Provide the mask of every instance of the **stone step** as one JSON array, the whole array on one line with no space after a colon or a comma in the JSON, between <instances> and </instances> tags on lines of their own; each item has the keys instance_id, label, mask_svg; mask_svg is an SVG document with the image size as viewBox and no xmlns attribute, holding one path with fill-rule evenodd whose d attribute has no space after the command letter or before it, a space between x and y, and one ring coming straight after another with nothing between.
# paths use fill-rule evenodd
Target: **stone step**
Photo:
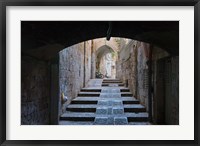
<instances>
[{"instance_id":1,"label":"stone step","mask_svg":"<svg viewBox=\"0 0 200 146\"><path fill-rule=\"evenodd\" d=\"M79 100L84 101L88 101L86 100L93 101L98 101L99 97L76 97L76 98L72 100L74 101Z\"/></svg>"},{"instance_id":2,"label":"stone step","mask_svg":"<svg viewBox=\"0 0 200 146\"><path fill-rule=\"evenodd\" d=\"M103 98L97 97L78 97L72 100L75 101L97 101L101 99L101 100L105 100L103 99L108 100L108 98L105 98L101 97ZM120 100L127 102L124 104L128 104L129 101L131 105L132 104L134 104L131 102L139 102L136 98L132 97L124 97L118 98L116 99L114 96L113 98L109 98L109 100Z\"/></svg>"},{"instance_id":3,"label":"stone step","mask_svg":"<svg viewBox=\"0 0 200 146\"><path fill-rule=\"evenodd\" d=\"M101 85L102 87L97 87L95 86L82 88L77 97L72 100L71 104L66 107L66 111L60 118L59 124L62 125L149 125L148 118L148 113L143 105L139 104L139 100L138 100L132 96L134 95L130 92L129 88L125 87L123 83L119 80L111 79L105 79Z\"/></svg>"},{"instance_id":4,"label":"stone step","mask_svg":"<svg viewBox=\"0 0 200 146\"><path fill-rule=\"evenodd\" d=\"M127 117L129 123L130 122L148 122L148 117Z\"/></svg>"},{"instance_id":5,"label":"stone step","mask_svg":"<svg viewBox=\"0 0 200 146\"><path fill-rule=\"evenodd\" d=\"M139 104L139 101L137 100L127 100L123 101L123 104Z\"/></svg>"},{"instance_id":6,"label":"stone step","mask_svg":"<svg viewBox=\"0 0 200 146\"><path fill-rule=\"evenodd\" d=\"M131 91L127 88L128 89L120 89L120 92L129 92Z\"/></svg>"},{"instance_id":7,"label":"stone step","mask_svg":"<svg viewBox=\"0 0 200 146\"><path fill-rule=\"evenodd\" d=\"M134 95L130 92L122 92L121 95L123 97L129 97Z\"/></svg>"},{"instance_id":8,"label":"stone step","mask_svg":"<svg viewBox=\"0 0 200 146\"><path fill-rule=\"evenodd\" d=\"M128 125L153 125L149 122L129 122Z\"/></svg>"},{"instance_id":9,"label":"stone step","mask_svg":"<svg viewBox=\"0 0 200 146\"><path fill-rule=\"evenodd\" d=\"M128 122L148 122L148 113L144 112L142 113L126 113L125 115L127 116Z\"/></svg>"},{"instance_id":10,"label":"stone step","mask_svg":"<svg viewBox=\"0 0 200 146\"><path fill-rule=\"evenodd\" d=\"M59 123L59 125L93 125L94 122L92 121L70 121L60 120Z\"/></svg>"},{"instance_id":11,"label":"stone step","mask_svg":"<svg viewBox=\"0 0 200 146\"><path fill-rule=\"evenodd\" d=\"M140 112L138 113L126 113L124 114L128 117L148 117L148 113L146 112Z\"/></svg>"},{"instance_id":12,"label":"stone step","mask_svg":"<svg viewBox=\"0 0 200 146\"><path fill-rule=\"evenodd\" d=\"M130 101L128 100L132 101L133 99L133 101L137 100L138 101L136 98L132 97L122 97L120 98L124 101Z\"/></svg>"},{"instance_id":13,"label":"stone step","mask_svg":"<svg viewBox=\"0 0 200 146\"><path fill-rule=\"evenodd\" d=\"M137 112L135 113L142 112L146 112L146 111L145 107L139 104L125 104L124 107L124 112Z\"/></svg>"},{"instance_id":14,"label":"stone step","mask_svg":"<svg viewBox=\"0 0 200 146\"><path fill-rule=\"evenodd\" d=\"M104 80L101 82L123 82L120 80Z\"/></svg>"},{"instance_id":15,"label":"stone step","mask_svg":"<svg viewBox=\"0 0 200 146\"><path fill-rule=\"evenodd\" d=\"M71 104L97 104L98 101L96 100L72 100Z\"/></svg>"},{"instance_id":16,"label":"stone step","mask_svg":"<svg viewBox=\"0 0 200 146\"><path fill-rule=\"evenodd\" d=\"M68 105L68 107L66 109L66 111L77 112L96 112L96 109L97 105L95 104L72 104Z\"/></svg>"},{"instance_id":17,"label":"stone step","mask_svg":"<svg viewBox=\"0 0 200 146\"><path fill-rule=\"evenodd\" d=\"M102 86L112 86L113 87L118 86L116 87L120 86L124 86L124 84L122 83L117 84L113 83L102 83Z\"/></svg>"},{"instance_id":18,"label":"stone step","mask_svg":"<svg viewBox=\"0 0 200 146\"><path fill-rule=\"evenodd\" d=\"M119 84L124 82L118 81L104 81L101 83L106 83L104 84L109 83L110 84L111 83L116 84L120 83Z\"/></svg>"},{"instance_id":19,"label":"stone step","mask_svg":"<svg viewBox=\"0 0 200 146\"><path fill-rule=\"evenodd\" d=\"M120 81L120 79L103 79L103 81Z\"/></svg>"},{"instance_id":20,"label":"stone step","mask_svg":"<svg viewBox=\"0 0 200 146\"><path fill-rule=\"evenodd\" d=\"M79 92L78 95L80 97L84 96L85 97L98 97L100 94L100 92Z\"/></svg>"},{"instance_id":21,"label":"stone step","mask_svg":"<svg viewBox=\"0 0 200 146\"><path fill-rule=\"evenodd\" d=\"M123 116L119 117L109 117L103 116L99 116L95 118L94 125L128 125L128 122L127 117Z\"/></svg>"},{"instance_id":22,"label":"stone step","mask_svg":"<svg viewBox=\"0 0 200 146\"><path fill-rule=\"evenodd\" d=\"M98 100L94 100L96 99L92 100L74 100L70 103L73 104L97 104L98 102ZM139 101L137 100L122 100L122 101L124 105L127 104L139 104ZM121 101L120 99L119 101Z\"/></svg>"},{"instance_id":23,"label":"stone step","mask_svg":"<svg viewBox=\"0 0 200 146\"><path fill-rule=\"evenodd\" d=\"M125 104L124 107L127 108L146 108L142 105L140 104Z\"/></svg>"},{"instance_id":24,"label":"stone step","mask_svg":"<svg viewBox=\"0 0 200 146\"><path fill-rule=\"evenodd\" d=\"M88 113L74 112L67 112L63 114L60 118L60 120L71 121L94 121L95 117L95 114L93 113Z\"/></svg>"},{"instance_id":25,"label":"stone step","mask_svg":"<svg viewBox=\"0 0 200 146\"><path fill-rule=\"evenodd\" d=\"M81 92L101 92L101 89L97 89L87 88L83 88L82 87Z\"/></svg>"},{"instance_id":26,"label":"stone step","mask_svg":"<svg viewBox=\"0 0 200 146\"><path fill-rule=\"evenodd\" d=\"M133 112L137 113L142 112L146 112L146 109L144 108L124 108L124 112Z\"/></svg>"},{"instance_id":27,"label":"stone step","mask_svg":"<svg viewBox=\"0 0 200 146\"><path fill-rule=\"evenodd\" d=\"M76 112L96 112L96 108L91 108L93 107L89 108L91 107L85 108L77 108L79 107L75 108L77 107L73 108L72 109L71 107L66 109L67 111Z\"/></svg>"}]
</instances>

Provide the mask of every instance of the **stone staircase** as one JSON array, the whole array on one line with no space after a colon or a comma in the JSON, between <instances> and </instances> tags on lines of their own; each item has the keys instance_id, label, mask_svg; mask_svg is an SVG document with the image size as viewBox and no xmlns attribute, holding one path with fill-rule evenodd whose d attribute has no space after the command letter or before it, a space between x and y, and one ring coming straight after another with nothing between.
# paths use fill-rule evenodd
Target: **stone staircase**
<instances>
[{"instance_id":1,"label":"stone staircase","mask_svg":"<svg viewBox=\"0 0 200 146\"><path fill-rule=\"evenodd\" d=\"M141 105L137 99L135 99L129 89L124 87L124 84L120 80L114 79L103 79L102 82L101 87L96 86L92 87L83 88L75 99L71 103L71 104L67 106L66 111L63 115L61 115L59 124L64 125L149 125L148 118L148 114L146 111L145 107Z\"/></svg>"}]
</instances>

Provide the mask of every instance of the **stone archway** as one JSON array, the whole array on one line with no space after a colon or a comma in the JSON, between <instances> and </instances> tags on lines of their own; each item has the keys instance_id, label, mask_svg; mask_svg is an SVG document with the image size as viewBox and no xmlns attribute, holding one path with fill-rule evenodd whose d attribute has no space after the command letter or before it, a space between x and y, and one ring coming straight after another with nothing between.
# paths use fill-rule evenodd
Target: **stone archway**
<instances>
[{"instance_id":1,"label":"stone archway","mask_svg":"<svg viewBox=\"0 0 200 146\"><path fill-rule=\"evenodd\" d=\"M48 21L44 22L40 21L31 21L23 21L21 25L22 26L21 31L22 38L21 39L22 49L21 47L22 61L22 76L21 81L22 85L22 103L25 107L29 107L33 105L37 105L36 112L35 110L36 115L33 115L31 123L27 122L21 124L50 124L50 117L49 119L51 103L49 102L51 94L50 92L53 87L51 87L52 78L53 72L49 70L54 68L54 64L59 65L58 60L54 57L56 57L59 51L65 48L75 44L89 40L98 38L105 37L108 27L108 22L99 21L92 22L88 21L82 22L54 22ZM168 52L172 56L179 56L179 23L174 21L161 21L148 22L132 21L126 22L113 22L113 29L111 35L111 40L113 36L114 37L119 37L128 38L153 44L162 48ZM100 43L99 47L95 43L91 45L95 48L100 48L104 44ZM106 44L108 46L115 50L115 47ZM33 86L36 82L38 85ZM30 93L34 91L35 94ZM55 58L55 61L51 59ZM39 109L42 112L38 112ZM23 120L23 114L21 119ZM28 116L24 116L25 119ZM34 117L39 117L38 119ZM37 92L40 90L40 93Z\"/></svg>"},{"instance_id":2,"label":"stone archway","mask_svg":"<svg viewBox=\"0 0 200 146\"><path fill-rule=\"evenodd\" d=\"M112 54L115 54L115 51L113 49L106 45L99 47L96 53L96 70L100 72L110 78L115 78L115 74L112 74L112 68L115 67L115 62L116 60Z\"/></svg>"},{"instance_id":3,"label":"stone archway","mask_svg":"<svg viewBox=\"0 0 200 146\"><path fill-rule=\"evenodd\" d=\"M81 42L98 38L106 37L106 35L108 28L108 22L104 21L80 21L82 22L74 21L58 21L60 22L52 21L22 21L22 27L21 31L22 35L22 54L32 56L38 58L42 60L47 60L52 59L56 55L50 55L58 53L61 50L65 48ZM112 21L113 27L111 37L119 37L128 38L152 44L164 49L169 53L173 55L179 55L179 22L173 21L147 21L149 22L141 21Z\"/></svg>"},{"instance_id":4,"label":"stone archway","mask_svg":"<svg viewBox=\"0 0 200 146\"><path fill-rule=\"evenodd\" d=\"M95 39L93 40L94 44L95 51L96 69L96 71L99 71L108 77L115 78L116 70L115 64L116 60L118 57L117 53L119 49L119 45L117 41L117 38L114 37L107 41L106 38ZM107 66L107 71L106 71L105 67L106 68Z\"/></svg>"}]
</instances>

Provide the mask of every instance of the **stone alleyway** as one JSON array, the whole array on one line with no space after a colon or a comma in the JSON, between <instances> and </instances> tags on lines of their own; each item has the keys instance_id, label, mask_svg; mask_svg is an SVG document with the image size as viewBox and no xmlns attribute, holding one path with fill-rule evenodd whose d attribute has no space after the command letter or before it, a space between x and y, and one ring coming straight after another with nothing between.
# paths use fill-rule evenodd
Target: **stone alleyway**
<instances>
[{"instance_id":1,"label":"stone alleyway","mask_svg":"<svg viewBox=\"0 0 200 146\"><path fill-rule=\"evenodd\" d=\"M135 99L129 89L124 87L124 84L120 80L114 79L91 79L86 87L81 89L78 95L78 97L73 100L70 105L66 106L66 112L61 115L59 123L61 125L149 125L148 118L148 114L146 111L145 107L141 105L137 99Z\"/></svg>"},{"instance_id":2,"label":"stone alleyway","mask_svg":"<svg viewBox=\"0 0 200 146\"><path fill-rule=\"evenodd\" d=\"M124 124L128 125L135 124L149 124L148 120L154 125L179 125L179 63L179 21L23 21L21 24L21 83L21 125L102 125L115 125ZM63 104L64 100L63 95L68 98L67 102ZM107 79L98 79L103 77ZM110 80L115 78L119 80ZM104 32L109 32L109 37L107 33Z\"/></svg>"}]
</instances>

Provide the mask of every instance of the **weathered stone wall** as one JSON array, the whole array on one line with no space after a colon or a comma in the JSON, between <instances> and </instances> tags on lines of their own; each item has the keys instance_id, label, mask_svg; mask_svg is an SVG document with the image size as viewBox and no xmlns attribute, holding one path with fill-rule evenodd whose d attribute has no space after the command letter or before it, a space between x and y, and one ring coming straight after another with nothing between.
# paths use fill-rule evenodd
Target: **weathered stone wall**
<instances>
[{"instance_id":1,"label":"weathered stone wall","mask_svg":"<svg viewBox=\"0 0 200 146\"><path fill-rule=\"evenodd\" d=\"M132 41L128 46L123 46L127 48L121 48L123 49L127 49L128 51L129 56L123 56L123 52L121 51L119 54L119 59L116 64L117 64L117 68L116 70L117 74L117 78L122 79L120 80L124 81L122 82L127 84L133 94L134 97L136 97L136 67L137 59L136 52L137 50L136 45L136 41ZM128 59L125 59L126 58Z\"/></svg>"},{"instance_id":2,"label":"weathered stone wall","mask_svg":"<svg viewBox=\"0 0 200 146\"><path fill-rule=\"evenodd\" d=\"M156 124L164 124L165 122L165 83L164 79L165 69L165 59L162 58L165 58L170 55L169 54L163 50L159 48L155 47L153 47L152 54L152 71L153 89L153 94L152 98L153 104L152 102L153 108L153 115L152 113L153 118L153 122Z\"/></svg>"},{"instance_id":3,"label":"weathered stone wall","mask_svg":"<svg viewBox=\"0 0 200 146\"><path fill-rule=\"evenodd\" d=\"M84 43L80 43L80 44L75 45L67 48L59 52L59 70L60 84L59 82L60 88L60 93L64 93L65 97L66 95L71 101L74 97L75 98L81 87L83 87L84 81L84 64L83 66L84 60Z\"/></svg>"},{"instance_id":4,"label":"weathered stone wall","mask_svg":"<svg viewBox=\"0 0 200 146\"><path fill-rule=\"evenodd\" d=\"M28 57L22 57L21 72L21 124L24 125L29 125L33 124L35 125L37 124L42 125L49 124L49 113L50 103L49 99L50 95L49 88L50 90L50 84L49 67L47 62L39 61L35 59Z\"/></svg>"},{"instance_id":5,"label":"weathered stone wall","mask_svg":"<svg viewBox=\"0 0 200 146\"><path fill-rule=\"evenodd\" d=\"M147 62L149 59L149 53L150 45L146 43L140 42L138 46L137 53L137 84L136 88L137 92L137 96L135 96L139 99L141 104L142 104L143 106L144 104L148 111L148 75L149 77L148 73L149 69L148 68Z\"/></svg>"},{"instance_id":6,"label":"weathered stone wall","mask_svg":"<svg viewBox=\"0 0 200 146\"><path fill-rule=\"evenodd\" d=\"M169 76L167 77L166 76L166 80L168 78L168 81L166 81L166 99L165 97L166 106L165 123L168 124L179 124L179 57L177 56L175 57L171 57L169 61L168 61L166 65L167 69L165 70L169 73L165 74Z\"/></svg>"},{"instance_id":7,"label":"weathered stone wall","mask_svg":"<svg viewBox=\"0 0 200 146\"><path fill-rule=\"evenodd\" d=\"M154 110L153 117L154 122L160 124L179 124L179 57L177 56L173 57L169 56L169 54L160 48L154 47L153 50L153 83L154 87L153 96L153 106Z\"/></svg>"},{"instance_id":8,"label":"weathered stone wall","mask_svg":"<svg viewBox=\"0 0 200 146\"><path fill-rule=\"evenodd\" d=\"M92 67L91 58L92 60L91 53L91 49L92 45L91 47L91 41L86 41L85 44L85 84L86 86L89 80L90 78L91 80L91 65Z\"/></svg>"},{"instance_id":9,"label":"weathered stone wall","mask_svg":"<svg viewBox=\"0 0 200 146\"><path fill-rule=\"evenodd\" d=\"M87 83L91 77L91 41L87 41L89 42L85 42L74 45L63 50L59 52L59 78L60 78L59 82L60 88L60 97L63 92L64 94L64 95L68 97L68 102L65 104L69 104L71 101L71 100L75 98L80 91L80 89L84 87ZM59 111L60 115L62 113L62 109L61 102L60 103L60 113Z\"/></svg>"},{"instance_id":10,"label":"weathered stone wall","mask_svg":"<svg viewBox=\"0 0 200 146\"><path fill-rule=\"evenodd\" d=\"M178 75L179 69L179 57L169 57L165 62L165 123L168 124L179 124L179 73Z\"/></svg>"},{"instance_id":11,"label":"weathered stone wall","mask_svg":"<svg viewBox=\"0 0 200 146\"><path fill-rule=\"evenodd\" d=\"M141 42L135 41L131 40L133 41L128 41L128 43L123 43L122 46L121 50L119 53L119 59L117 62L117 78L121 79L123 82L127 84L133 94L133 96L140 100L141 104L145 105L148 109L148 67L146 63L148 59L148 56L149 44L148 44Z\"/></svg>"},{"instance_id":12,"label":"weathered stone wall","mask_svg":"<svg viewBox=\"0 0 200 146\"><path fill-rule=\"evenodd\" d=\"M178 124L179 122L179 66L178 57L172 57L165 51L153 45L152 50L152 92L152 97L153 119L156 124ZM148 76L149 78L149 70L148 65L150 46L149 44L141 42L133 43L130 46L130 41L127 45L124 44L119 53L119 59L117 62L117 78L121 79L124 83L128 82L128 86L133 94L140 102L143 105L147 108L147 111L149 111L148 95L149 85Z\"/></svg>"}]
</instances>

